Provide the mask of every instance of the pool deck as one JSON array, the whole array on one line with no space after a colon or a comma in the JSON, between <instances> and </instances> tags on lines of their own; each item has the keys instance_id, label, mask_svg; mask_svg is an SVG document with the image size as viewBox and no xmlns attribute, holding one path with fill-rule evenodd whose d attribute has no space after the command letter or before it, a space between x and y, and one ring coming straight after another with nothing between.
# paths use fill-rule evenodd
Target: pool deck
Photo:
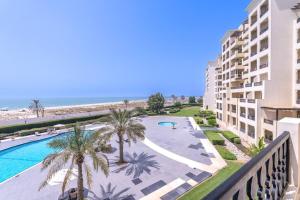
<instances>
[{"instance_id":1,"label":"pool deck","mask_svg":"<svg viewBox=\"0 0 300 200\"><path fill-rule=\"evenodd\" d=\"M93 185L91 190L86 189L86 197L91 200L104 199L108 197L112 199L124 199L131 200L135 199L152 200L158 199L169 200L173 200L181 194L197 184L202 182L213 174L219 169L223 168L226 164L204 135L200 128L195 124L193 120L185 117L173 117L155 116L138 119L146 126L146 139L130 146L125 145L125 156L128 164L120 166L113 164L118 156L118 145L115 138L112 139L111 143L115 150L112 154L107 154L111 164L110 170L110 174L107 178L99 171L98 173L93 171ZM0 185L0 199L12 200L19 199L44 200L57 200L61 193L61 183L54 183L38 192L39 185L45 178L47 171L41 172L39 164L19 175ZM177 123L176 128L157 126L159 121L171 121ZM76 178L70 182L68 188L76 187ZM16 145L14 141L6 142L6 147ZM91 164L91 160L86 158L87 162ZM23 140L31 140L26 138ZM117 189L113 190L114 186Z\"/></svg>"}]
</instances>

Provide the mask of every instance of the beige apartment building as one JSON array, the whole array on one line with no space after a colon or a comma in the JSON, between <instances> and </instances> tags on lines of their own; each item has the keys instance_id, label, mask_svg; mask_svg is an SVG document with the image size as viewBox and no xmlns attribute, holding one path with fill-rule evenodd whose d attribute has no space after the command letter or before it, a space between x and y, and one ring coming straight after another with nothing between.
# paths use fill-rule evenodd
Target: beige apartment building
<instances>
[{"instance_id":1,"label":"beige apartment building","mask_svg":"<svg viewBox=\"0 0 300 200\"><path fill-rule=\"evenodd\" d=\"M205 76L205 90L203 98L203 108L209 110L215 110L216 108L216 100L219 96L219 91L222 85L222 78L220 74L221 66L220 68L221 62L221 58L219 58L214 61L209 61L206 69Z\"/></svg>"},{"instance_id":2,"label":"beige apartment building","mask_svg":"<svg viewBox=\"0 0 300 200\"><path fill-rule=\"evenodd\" d=\"M211 98L213 91L206 89L205 98L209 101L213 99L216 108L212 107L216 114L219 125L234 132L241 137L244 142L249 144L257 142L260 137L264 136L266 142L272 141L277 135L277 122L284 117L300 117L300 12L297 6L300 0L254 0L247 6L248 17L238 28L227 32L222 39L222 51L220 62L215 62L218 66L212 67L217 70L211 70L210 63L206 72L207 79L206 84L210 86L214 81L214 98ZM205 107L211 103L205 103ZM212 81L211 77L216 77Z\"/></svg>"}]
</instances>

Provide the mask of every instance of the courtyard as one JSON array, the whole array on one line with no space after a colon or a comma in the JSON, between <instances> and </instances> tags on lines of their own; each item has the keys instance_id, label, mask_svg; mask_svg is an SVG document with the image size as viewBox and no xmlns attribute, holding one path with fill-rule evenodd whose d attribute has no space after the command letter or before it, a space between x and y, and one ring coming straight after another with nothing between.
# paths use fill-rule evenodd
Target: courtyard
<instances>
[{"instance_id":1,"label":"courtyard","mask_svg":"<svg viewBox=\"0 0 300 200\"><path fill-rule=\"evenodd\" d=\"M188 117L153 116L136 118L146 127L146 139L130 145L125 144L125 157L128 163L121 165L114 164L118 158L118 147L117 138L111 139L111 144L114 150L113 153L106 154L109 160L110 166L110 173L108 177L100 172L93 171L93 184L91 190L85 188L85 196L87 199L98 200L111 199L109 200L125 199L129 200L140 199L158 199L169 200L176 199L182 194L211 176L226 165L225 161L223 160L213 146L208 140L192 118ZM38 164L5 182L0 185L0 199L6 199L8 200L21 199L46 200L67 199L65 194L61 194L61 177L57 177L46 187L42 190L38 191L39 186L46 176L48 171L41 172L41 166ZM158 122L174 122L176 126L159 126ZM74 176L68 188L76 187L76 176ZM10 144L8 141L5 145L7 148ZM11 142L11 146L15 143Z\"/></svg>"}]
</instances>

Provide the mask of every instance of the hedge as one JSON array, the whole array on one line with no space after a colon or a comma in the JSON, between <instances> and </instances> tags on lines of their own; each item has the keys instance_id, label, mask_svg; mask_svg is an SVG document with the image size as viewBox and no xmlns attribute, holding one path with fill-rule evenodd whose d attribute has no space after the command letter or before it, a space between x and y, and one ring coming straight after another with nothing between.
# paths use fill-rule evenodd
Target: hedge
<instances>
[{"instance_id":1,"label":"hedge","mask_svg":"<svg viewBox=\"0 0 300 200\"><path fill-rule=\"evenodd\" d=\"M228 160L237 160L237 157L223 146L217 145L215 145L215 147L219 153L222 157L223 159Z\"/></svg>"},{"instance_id":2,"label":"hedge","mask_svg":"<svg viewBox=\"0 0 300 200\"><path fill-rule=\"evenodd\" d=\"M235 138L238 138L239 140L239 137L230 131L222 131L222 135L231 142L234 143L236 142L234 142ZM236 141L238 142L237 139ZM240 143L240 140L239 141Z\"/></svg>"},{"instance_id":3,"label":"hedge","mask_svg":"<svg viewBox=\"0 0 300 200\"><path fill-rule=\"evenodd\" d=\"M208 131L204 131L204 132L207 137L212 143L214 145L225 145L225 140L220 136L218 132L212 131L206 130Z\"/></svg>"},{"instance_id":4,"label":"hedge","mask_svg":"<svg viewBox=\"0 0 300 200\"><path fill-rule=\"evenodd\" d=\"M209 125L214 126L216 126L217 122L216 124L216 119L208 119L207 121Z\"/></svg>"},{"instance_id":5,"label":"hedge","mask_svg":"<svg viewBox=\"0 0 300 200\"><path fill-rule=\"evenodd\" d=\"M94 115L96 116L92 116L73 118L65 119L48 121L36 123L26 124L19 124L10 126L6 126L0 127L0 134L7 133L13 133L18 131L31 129L40 128L51 126L53 126L57 124L68 124L73 123L86 121L91 120L98 119L102 121L106 121L108 115Z\"/></svg>"}]
</instances>

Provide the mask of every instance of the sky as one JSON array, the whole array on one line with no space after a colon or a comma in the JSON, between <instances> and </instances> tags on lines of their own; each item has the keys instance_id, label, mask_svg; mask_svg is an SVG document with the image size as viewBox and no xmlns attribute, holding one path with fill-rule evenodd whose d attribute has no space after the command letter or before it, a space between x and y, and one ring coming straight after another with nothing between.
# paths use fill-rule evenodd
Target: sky
<instances>
[{"instance_id":1,"label":"sky","mask_svg":"<svg viewBox=\"0 0 300 200\"><path fill-rule=\"evenodd\" d=\"M204 89L204 73L207 62L216 58L220 51L220 40L226 31L237 27L246 17L245 9L248 4L249 0L132 0L0 0L0 97L81 97L88 96L95 97L146 96L155 92L161 92L166 95L203 95Z\"/></svg>"}]
</instances>

